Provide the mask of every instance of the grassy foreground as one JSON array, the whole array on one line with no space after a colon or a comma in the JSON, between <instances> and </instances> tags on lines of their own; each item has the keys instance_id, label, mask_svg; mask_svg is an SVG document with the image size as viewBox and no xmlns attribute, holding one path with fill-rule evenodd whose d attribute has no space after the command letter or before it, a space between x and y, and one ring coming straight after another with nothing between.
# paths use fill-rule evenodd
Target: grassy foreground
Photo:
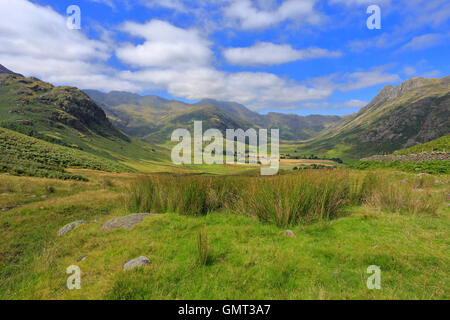
<instances>
[{"instance_id":1,"label":"grassy foreground","mask_svg":"<svg viewBox=\"0 0 450 320\"><path fill-rule=\"evenodd\" d=\"M403 189L392 188L383 192L374 192L371 197L357 205L349 203L330 219L315 219L306 223L296 223L289 227L297 236L292 238L283 234L287 227L278 227L275 223L259 221L257 216L235 212L233 208L222 208L204 215L170 213L148 218L130 230L101 231L102 224L109 219L134 212L126 208L130 198L129 191L135 183L137 175L132 173L122 174L77 170L75 172L89 178L89 182L67 181L0 175L0 205L12 209L0 212L0 227L2 238L0 245L0 299L359 299L450 299L448 268L450 262L449 243L450 211L443 197L435 210L414 213L404 209L405 203L416 201L426 203L435 196L449 194L448 176L418 176L413 174L379 171L376 176L382 175L397 186L407 186ZM71 291L66 288L66 267L77 264L82 270L82 289ZM382 290L368 290L366 269L371 265L381 266ZM141 255L149 257L153 264L143 268L125 272L121 269L124 263ZM67 223L81 219L89 220L90 224L81 227L61 238L56 237L57 230ZM406 190L431 196L403 200ZM349 175L361 175L359 171L351 171ZM138 181L149 177L141 176Z\"/></svg>"}]
</instances>

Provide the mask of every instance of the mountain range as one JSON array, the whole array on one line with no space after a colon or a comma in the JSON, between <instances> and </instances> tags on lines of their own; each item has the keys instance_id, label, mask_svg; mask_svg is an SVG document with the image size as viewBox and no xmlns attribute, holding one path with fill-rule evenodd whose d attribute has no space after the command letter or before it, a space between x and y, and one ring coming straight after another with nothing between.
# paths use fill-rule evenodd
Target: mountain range
<instances>
[{"instance_id":1,"label":"mountain range","mask_svg":"<svg viewBox=\"0 0 450 320\"><path fill-rule=\"evenodd\" d=\"M313 137L325 129L332 127L343 119L338 116L309 115L305 117L293 114L271 113L263 115L253 111L238 103L204 99L194 104L189 104L175 100L169 100L153 95L140 96L132 93L115 91L108 93L92 90L83 90L87 94L103 108L113 123L127 134L138 137L148 142L161 143L168 140L172 131L181 127L192 126L193 120L202 120L206 128L216 128L223 131L228 128L265 128L269 129L276 128L280 129L280 138L286 140L303 140Z\"/></svg>"},{"instance_id":2,"label":"mountain range","mask_svg":"<svg viewBox=\"0 0 450 320\"><path fill-rule=\"evenodd\" d=\"M204 99L192 104L151 95L142 96L134 93L115 91L105 93L94 90L82 90L72 87L57 87L33 77L27 78L0 65L0 126L47 142L82 151L111 160L117 160L124 164L130 162L130 157L142 161L167 161L168 151L155 145L167 144L174 128L192 128L193 120L203 120L203 128L217 128L223 131L229 128L279 128L282 144L294 149L298 153L314 153L319 155L355 159L375 154L388 153L432 140L450 134L450 76L438 79L413 78L395 87L388 85L366 106L357 113L343 117L315 115L303 116L273 112L263 115L253 111L238 103Z\"/></svg>"}]
</instances>

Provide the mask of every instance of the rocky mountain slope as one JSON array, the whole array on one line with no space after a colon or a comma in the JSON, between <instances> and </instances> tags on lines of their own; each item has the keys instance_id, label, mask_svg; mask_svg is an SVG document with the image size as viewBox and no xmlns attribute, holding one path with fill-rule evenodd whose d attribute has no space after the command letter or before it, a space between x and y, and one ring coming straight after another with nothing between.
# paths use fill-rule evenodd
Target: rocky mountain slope
<instances>
[{"instance_id":1,"label":"rocky mountain slope","mask_svg":"<svg viewBox=\"0 0 450 320\"><path fill-rule=\"evenodd\" d=\"M337 155L352 159L356 159L374 154L389 153L405 148L436 139L450 133L450 77L438 79L413 78L395 87L387 86L365 107L360 110L356 115L343 121L335 127L322 133L318 136L302 144L299 149L311 152L321 153L329 155Z\"/></svg>"},{"instance_id":2,"label":"rocky mountain slope","mask_svg":"<svg viewBox=\"0 0 450 320\"><path fill-rule=\"evenodd\" d=\"M112 125L101 108L81 90L73 87L57 87L33 77L24 77L3 67L0 76L0 126L28 136L67 148L67 154L72 154L69 150L79 150L106 159L129 164L135 161L155 161L167 158L166 152L161 149L130 138Z\"/></svg>"}]
</instances>

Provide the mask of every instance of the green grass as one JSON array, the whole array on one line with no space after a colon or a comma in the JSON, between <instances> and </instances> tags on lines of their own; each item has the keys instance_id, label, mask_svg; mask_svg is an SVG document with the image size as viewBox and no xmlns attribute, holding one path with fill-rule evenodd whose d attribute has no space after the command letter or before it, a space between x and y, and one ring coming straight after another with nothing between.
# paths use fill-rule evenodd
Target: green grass
<instances>
[{"instance_id":1,"label":"green grass","mask_svg":"<svg viewBox=\"0 0 450 320\"><path fill-rule=\"evenodd\" d=\"M427 153L436 152L450 152L450 135L447 135L440 138L434 140L427 143L421 144L405 149L404 149L394 152L394 155L401 155L418 154L423 152Z\"/></svg>"},{"instance_id":2,"label":"green grass","mask_svg":"<svg viewBox=\"0 0 450 320\"><path fill-rule=\"evenodd\" d=\"M109 160L100 158L90 154L77 150L53 144L6 129L0 127L0 172L7 172L12 174L51 178L83 180L82 176L69 173L63 169L70 167L75 167L107 171L132 171L132 169Z\"/></svg>"},{"instance_id":3,"label":"green grass","mask_svg":"<svg viewBox=\"0 0 450 320\"><path fill-rule=\"evenodd\" d=\"M304 170L293 173L270 177L235 176L231 177L187 176L155 175L138 179L129 190L126 203L129 211L140 212L176 212L182 215L199 216L220 210L226 210L256 218L262 222L272 223L282 227L290 226L331 219L338 217L346 207L368 203L394 211L434 214L442 200L442 196L436 196L432 193L417 194L413 191L418 183L414 181L401 184L394 181L386 174L381 172L377 175L370 173L355 174L347 170Z\"/></svg>"},{"instance_id":4,"label":"green grass","mask_svg":"<svg viewBox=\"0 0 450 320\"><path fill-rule=\"evenodd\" d=\"M90 182L79 182L8 176L0 176L0 184L9 195L0 195L0 204L10 197L15 199L17 207L0 215L0 227L2 234L0 245L0 299L446 299L450 297L448 271L450 256L448 250L449 208L443 203L434 215L379 207L375 202L348 207L338 217L290 227L296 234L295 238L286 237L276 224L258 221L257 217L243 215L226 209L199 216L182 215L171 213L148 218L131 230L101 231L102 224L109 219L127 214L123 192L136 175L130 174L99 173L88 171ZM418 177L414 175L381 171L374 174L391 183L400 185L411 191L421 188L430 193L448 194L448 177ZM382 290L371 291L366 288L366 268L371 265L379 265L382 271ZM65 286L67 278L66 267L77 264L82 270L82 290L69 291ZM144 254L152 260L151 265L128 272L122 271L123 263ZM65 224L82 218L91 222L62 237L56 237L57 230ZM24 194L47 194L46 200L39 197L29 200ZM362 175L357 171L349 174Z\"/></svg>"}]
</instances>

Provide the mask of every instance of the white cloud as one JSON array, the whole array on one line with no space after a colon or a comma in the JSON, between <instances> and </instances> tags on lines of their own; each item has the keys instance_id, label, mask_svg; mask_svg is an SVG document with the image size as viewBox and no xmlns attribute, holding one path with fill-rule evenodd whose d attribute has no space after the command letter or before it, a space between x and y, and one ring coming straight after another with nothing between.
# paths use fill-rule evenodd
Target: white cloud
<instances>
[{"instance_id":1,"label":"white cloud","mask_svg":"<svg viewBox=\"0 0 450 320\"><path fill-rule=\"evenodd\" d=\"M412 38L411 40L400 48L399 51L421 50L425 49L441 44L445 38L443 35L439 34L428 33L430 34L426 34Z\"/></svg>"},{"instance_id":2,"label":"white cloud","mask_svg":"<svg viewBox=\"0 0 450 320\"><path fill-rule=\"evenodd\" d=\"M115 4L113 0L89 0L96 3L99 3L104 4L114 9L115 8Z\"/></svg>"},{"instance_id":3,"label":"white cloud","mask_svg":"<svg viewBox=\"0 0 450 320\"><path fill-rule=\"evenodd\" d=\"M428 78L435 78L440 76L441 74L442 73L438 70L431 70L433 71L425 72L423 75L423 77Z\"/></svg>"},{"instance_id":4,"label":"white cloud","mask_svg":"<svg viewBox=\"0 0 450 320\"><path fill-rule=\"evenodd\" d=\"M336 87L342 91L349 91L361 89L381 84L390 83L394 83L400 81L400 77L396 74L387 73L382 70L382 68L376 68L370 71L360 71L348 74L344 76L345 82Z\"/></svg>"},{"instance_id":5,"label":"white cloud","mask_svg":"<svg viewBox=\"0 0 450 320\"><path fill-rule=\"evenodd\" d=\"M322 21L322 17L318 11L314 7L317 1L318 0L285 0L282 4L275 8L258 8L251 0L233 0L230 5L224 9L224 16L239 27L245 30L249 30L264 29L278 24L285 21L293 21L300 22L304 24L317 25Z\"/></svg>"},{"instance_id":6,"label":"white cloud","mask_svg":"<svg viewBox=\"0 0 450 320\"><path fill-rule=\"evenodd\" d=\"M141 2L150 8L159 7L160 7L173 10L184 13L188 12L189 10L188 8L182 0L141 0Z\"/></svg>"},{"instance_id":7,"label":"white cloud","mask_svg":"<svg viewBox=\"0 0 450 320\"><path fill-rule=\"evenodd\" d=\"M355 99L352 99L352 100L344 102L343 105L345 107L357 108L362 107L368 104L367 102Z\"/></svg>"},{"instance_id":8,"label":"white cloud","mask_svg":"<svg viewBox=\"0 0 450 320\"><path fill-rule=\"evenodd\" d=\"M403 72L406 76L411 77L417 74L417 70L414 67L410 66L406 66L403 68Z\"/></svg>"},{"instance_id":9,"label":"white cloud","mask_svg":"<svg viewBox=\"0 0 450 320\"><path fill-rule=\"evenodd\" d=\"M116 50L116 54L119 59L128 64L137 67L177 67L197 65L207 65L211 62L213 55L210 48L211 43L200 36L199 32L194 29L188 30L176 27L164 21L158 20L152 20L144 24L140 24L132 22L127 22L119 29L133 36L145 39L144 43L139 45L127 44L123 44Z\"/></svg>"},{"instance_id":10,"label":"white cloud","mask_svg":"<svg viewBox=\"0 0 450 320\"><path fill-rule=\"evenodd\" d=\"M390 4L391 2L391 0L329 0L329 3L332 4L342 4L348 6L357 6L368 5L372 5L376 4L377 5Z\"/></svg>"},{"instance_id":11,"label":"white cloud","mask_svg":"<svg viewBox=\"0 0 450 320\"><path fill-rule=\"evenodd\" d=\"M231 100L246 104L253 109L264 109L275 104L283 104L309 100L316 100L326 98L332 94L332 90L328 88L317 88L300 84L283 79L273 74L261 72L243 72L231 73L220 71L210 67L200 67L188 69L150 69L133 72L128 71L121 74L121 78L135 82L146 88L165 89L173 95L191 100L195 100L207 97L222 100Z\"/></svg>"},{"instance_id":12,"label":"white cloud","mask_svg":"<svg viewBox=\"0 0 450 320\"><path fill-rule=\"evenodd\" d=\"M89 87L107 89L113 89L121 87L132 89L137 89L132 84L117 80L113 80L113 71L105 65L111 54L111 50L105 43L90 39L78 30L71 30L67 28L65 18L48 7L39 6L24 0L16 0L14 1L0 1L0 12L2 12L2 19L0 19L0 63L17 72L27 75L33 75L56 84L69 84L85 88Z\"/></svg>"},{"instance_id":13,"label":"white cloud","mask_svg":"<svg viewBox=\"0 0 450 320\"><path fill-rule=\"evenodd\" d=\"M315 78L309 81L308 83L315 87L326 87L344 92L362 89L382 84L394 84L402 79L396 74L386 72L387 66L383 66L381 67L375 67L368 71L359 71L342 75L334 74L328 76Z\"/></svg>"},{"instance_id":14,"label":"white cloud","mask_svg":"<svg viewBox=\"0 0 450 320\"><path fill-rule=\"evenodd\" d=\"M340 57L342 54L338 51L331 51L319 48L310 48L301 50L297 50L288 45L281 45L265 42L260 42L250 47L232 48L225 49L223 53L227 61L231 64L244 66L255 65L277 65L300 60L335 57Z\"/></svg>"}]
</instances>

